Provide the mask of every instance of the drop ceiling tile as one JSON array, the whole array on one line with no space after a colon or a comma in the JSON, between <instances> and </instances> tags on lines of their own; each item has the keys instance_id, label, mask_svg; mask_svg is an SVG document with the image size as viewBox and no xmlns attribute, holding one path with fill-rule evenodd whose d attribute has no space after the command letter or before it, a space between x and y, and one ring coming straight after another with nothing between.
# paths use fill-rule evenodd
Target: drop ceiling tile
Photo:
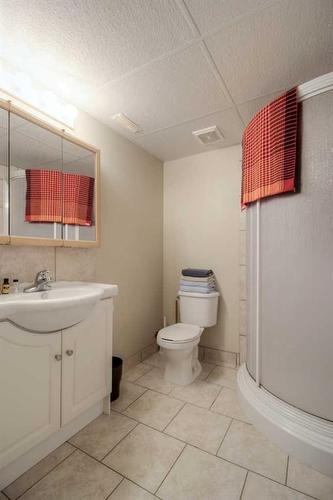
<instances>
[{"instance_id":1,"label":"drop ceiling tile","mask_svg":"<svg viewBox=\"0 0 333 500\"><path fill-rule=\"evenodd\" d=\"M51 70L56 67L55 78L61 74L65 85L67 77L73 77L88 84L99 85L135 68L167 52L182 46L191 39L192 35L189 27L172 0L93 0L68 0L64 1L44 0L32 0L21 2L19 7L11 0L2 0L0 27L4 48L12 58L14 52L21 49L24 57L31 58L31 64L40 65L39 69Z\"/></svg>"},{"instance_id":2,"label":"drop ceiling tile","mask_svg":"<svg viewBox=\"0 0 333 500\"><path fill-rule=\"evenodd\" d=\"M232 95L236 102L244 102L260 96L276 92L278 89L291 87L333 70L333 5L332 0L306 0L282 0L273 6L243 20L206 39L209 49L221 72Z\"/></svg>"},{"instance_id":3,"label":"drop ceiling tile","mask_svg":"<svg viewBox=\"0 0 333 500\"><path fill-rule=\"evenodd\" d=\"M254 116L257 112L284 92L284 90L280 90L280 91L255 99L248 101L237 106L240 113L243 119L245 124L248 124L249 122Z\"/></svg>"},{"instance_id":4,"label":"drop ceiling tile","mask_svg":"<svg viewBox=\"0 0 333 500\"><path fill-rule=\"evenodd\" d=\"M116 82L104 87L100 93L95 95L87 111L103 117L104 122L114 127L114 122L110 119L114 114L122 112L141 127L145 133L158 129L163 128L220 110L225 109L230 105L217 80L212 72L199 44L198 44L154 63Z\"/></svg>"},{"instance_id":5,"label":"drop ceiling tile","mask_svg":"<svg viewBox=\"0 0 333 500\"><path fill-rule=\"evenodd\" d=\"M194 154L217 149L237 144L240 144L244 127L236 111L232 109L228 109L205 117L152 134L140 137L135 137L135 142L155 156L165 161L172 160ZM204 146L192 135L192 131L208 127L216 124L225 137L219 142Z\"/></svg>"},{"instance_id":6,"label":"drop ceiling tile","mask_svg":"<svg viewBox=\"0 0 333 500\"><path fill-rule=\"evenodd\" d=\"M249 14L273 4L277 0L184 0L196 24L202 34L221 28L225 25L235 22Z\"/></svg>"}]
</instances>

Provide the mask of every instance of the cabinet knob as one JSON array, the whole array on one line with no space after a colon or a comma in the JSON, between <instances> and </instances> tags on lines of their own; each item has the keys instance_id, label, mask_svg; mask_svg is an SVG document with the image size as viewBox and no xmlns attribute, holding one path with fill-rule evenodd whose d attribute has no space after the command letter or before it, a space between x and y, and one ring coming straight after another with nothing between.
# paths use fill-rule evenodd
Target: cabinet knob
<instances>
[{"instance_id":1,"label":"cabinet knob","mask_svg":"<svg viewBox=\"0 0 333 500\"><path fill-rule=\"evenodd\" d=\"M57 354L54 356L57 361L61 361L62 357L62 355L61 354Z\"/></svg>"},{"instance_id":2,"label":"cabinet knob","mask_svg":"<svg viewBox=\"0 0 333 500\"><path fill-rule=\"evenodd\" d=\"M69 356L72 356L74 351L70 349L68 350L66 350L66 354Z\"/></svg>"}]
</instances>

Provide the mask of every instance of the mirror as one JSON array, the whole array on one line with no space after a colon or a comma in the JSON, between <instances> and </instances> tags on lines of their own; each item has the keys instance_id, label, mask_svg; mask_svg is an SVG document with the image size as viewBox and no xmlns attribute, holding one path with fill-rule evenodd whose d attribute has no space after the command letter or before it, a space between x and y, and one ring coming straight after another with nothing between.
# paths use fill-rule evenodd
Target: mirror
<instances>
[{"instance_id":1,"label":"mirror","mask_svg":"<svg viewBox=\"0 0 333 500\"><path fill-rule=\"evenodd\" d=\"M86 247L98 245L98 185L99 153L96 149L45 124L17 110L6 111L0 108L0 237L5 234L12 244L36 244L58 246L77 246Z\"/></svg>"},{"instance_id":2,"label":"mirror","mask_svg":"<svg viewBox=\"0 0 333 500\"><path fill-rule=\"evenodd\" d=\"M96 161L96 154L74 143L64 139L63 142L63 169L64 175L63 179L64 183L63 189L64 197L63 230L63 237L65 241L96 241L96 201L95 191Z\"/></svg>"},{"instance_id":3,"label":"mirror","mask_svg":"<svg viewBox=\"0 0 333 500\"><path fill-rule=\"evenodd\" d=\"M0 238L4 244L8 241L8 202L9 204L8 195L8 126L9 115L8 110L0 109Z\"/></svg>"},{"instance_id":4,"label":"mirror","mask_svg":"<svg viewBox=\"0 0 333 500\"><path fill-rule=\"evenodd\" d=\"M58 172L62 173L62 138L43 128L11 112L10 117L10 235L18 237L43 238L58 240L62 240L62 198L60 178L58 180L59 185L56 193L52 191L57 185Z\"/></svg>"}]
</instances>

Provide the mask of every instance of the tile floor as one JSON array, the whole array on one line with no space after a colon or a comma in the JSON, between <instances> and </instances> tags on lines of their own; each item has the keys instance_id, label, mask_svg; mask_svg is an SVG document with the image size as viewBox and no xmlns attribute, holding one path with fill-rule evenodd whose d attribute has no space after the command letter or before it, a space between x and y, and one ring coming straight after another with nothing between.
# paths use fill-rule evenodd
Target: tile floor
<instances>
[{"instance_id":1,"label":"tile floor","mask_svg":"<svg viewBox=\"0 0 333 500\"><path fill-rule=\"evenodd\" d=\"M333 479L322 475L289 457L275 445L255 430L241 410L236 395L236 369L204 363L202 373L196 382L185 388L165 382L162 376L163 357L156 353L126 373L123 379L120 398L112 404L111 416L102 415L20 477L0 494L0 499L47 500L146 500L157 498L168 500L304 500L308 499L333 500Z\"/></svg>"}]
</instances>

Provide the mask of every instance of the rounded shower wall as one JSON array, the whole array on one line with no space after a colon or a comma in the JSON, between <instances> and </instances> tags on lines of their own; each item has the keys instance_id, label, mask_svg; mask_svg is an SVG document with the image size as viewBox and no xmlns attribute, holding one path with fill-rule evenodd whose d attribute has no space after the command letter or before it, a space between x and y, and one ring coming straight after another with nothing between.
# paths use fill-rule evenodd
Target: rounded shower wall
<instances>
[{"instance_id":1,"label":"rounded shower wall","mask_svg":"<svg viewBox=\"0 0 333 500\"><path fill-rule=\"evenodd\" d=\"M333 260L333 72L299 87L299 124L298 169L300 173L300 189L298 193L274 197L254 203L247 209L248 257L248 340L246 366L240 370L239 383L241 400L252 417L255 424L290 452L319 470L333 475Z\"/></svg>"}]
</instances>

